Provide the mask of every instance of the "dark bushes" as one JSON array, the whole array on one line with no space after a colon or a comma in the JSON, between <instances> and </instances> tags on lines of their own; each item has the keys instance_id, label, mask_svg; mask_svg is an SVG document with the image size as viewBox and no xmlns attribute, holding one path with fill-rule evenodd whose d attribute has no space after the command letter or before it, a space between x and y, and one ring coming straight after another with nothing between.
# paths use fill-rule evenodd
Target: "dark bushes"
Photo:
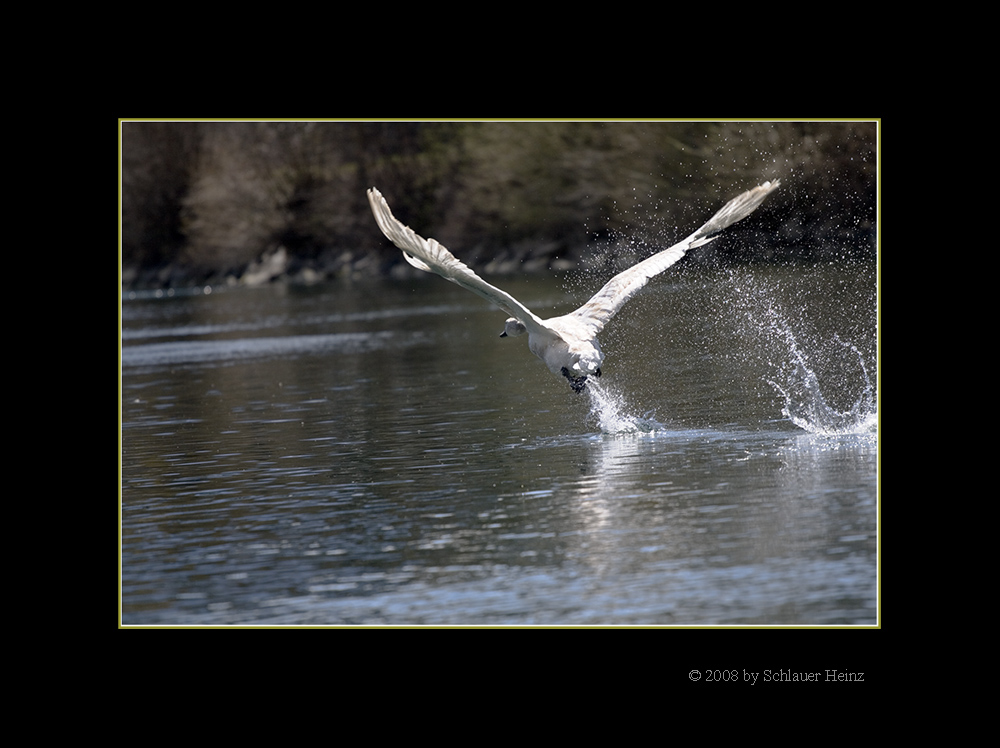
<instances>
[{"instance_id":1,"label":"dark bushes","mask_svg":"<svg viewBox=\"0 0 1000 748\"><path fill-rule=\"evenodd\" d=\"M574 264L592 244L647 252L669 243L695 227L728 197L763 180L781 177L783 190L746 232L745 255L764 258L814 256L832 252L873 255L876 193L875 123L526 122L156 122L122 121L122 275L127 284L211 282L239 278L263 258L280 258L273 273L312 279L341 274L380 274L392 271L402 260L378 232L367 206L365 189L378 185L398 217L426 236L434 236L469 262L501 268L524 261L531 267Z\"/></svg>"}]
</instances>

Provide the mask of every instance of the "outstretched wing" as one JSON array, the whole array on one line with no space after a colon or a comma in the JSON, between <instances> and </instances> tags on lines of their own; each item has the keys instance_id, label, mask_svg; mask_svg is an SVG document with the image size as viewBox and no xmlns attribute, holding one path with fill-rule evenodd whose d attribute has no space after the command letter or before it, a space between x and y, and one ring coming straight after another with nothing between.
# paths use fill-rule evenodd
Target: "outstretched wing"
<instances>
[{"instance_id":1,"label":"outstretched wing","mask_svg":"<svg viewBox=\"0 0 1000 748\"><path fill-rule=\"evenodd\" d=\"M385 199L377 189L371 188L366 192L375 218L384 235L402 251L407 262L421 270L435 273L475 293L493 303L509 315L518 319L531 330L550 330L538 317L510 295L483 280L466 265L456 258L443 246L434 239L425 239L403 224L393 216Z\"/></svg>"},{"instance_id":2,"label":"outstretched wing","mask_svg":"<svg viewBox=\"0 0 1000 748\"><path fill-rule=\"evenodd\" d=\"M772 182L766 182L732 199L695 232L677 244L652 256L615 276L584 305L571 314L591 328L592 334L596 335L627 300L647 284L650 278L663 272L683 257L688 250L701 246L713 240L721 231L751 214L762 202L770 192L779 186L779 179Z\"/></svg>"}]
</instances>

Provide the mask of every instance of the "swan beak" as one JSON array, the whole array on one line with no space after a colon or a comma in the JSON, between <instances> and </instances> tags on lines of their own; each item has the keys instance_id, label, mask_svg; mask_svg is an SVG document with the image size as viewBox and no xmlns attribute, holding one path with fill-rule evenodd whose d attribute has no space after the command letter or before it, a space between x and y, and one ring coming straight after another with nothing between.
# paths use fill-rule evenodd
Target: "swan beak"
<instances>
[{"instance_id":1,"label":"swan beak","mask_svg":"<svg viewBox=\"0 0 1000 748\"><path fill-rule=\"evenodd\" d=\"M501 339L503 337L507 337L507 335L506 331L505 331L500 334Z\"/></svg>"}]
</instances>

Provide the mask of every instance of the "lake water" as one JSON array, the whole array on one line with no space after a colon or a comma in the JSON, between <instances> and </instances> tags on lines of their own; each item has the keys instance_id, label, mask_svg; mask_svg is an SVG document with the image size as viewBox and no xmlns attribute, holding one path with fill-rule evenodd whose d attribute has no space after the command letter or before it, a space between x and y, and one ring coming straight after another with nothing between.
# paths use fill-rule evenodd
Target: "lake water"
<instances>
[{"instance_id":1,"label":"lake water","mask_svg":"<svg viewBox=\"0 0 1000 748\"><path fill-rule=\"evenodd\" d=\"M602 335L604 377L577 395L527 350L526 339L499 339L505 315L469 293L432 275L406 281L255 288L122 298L121 622L126 625L878 625L878 494L876 266L832 264L784 268L674 269L633 299ZM495 281L544 317L567 312L587 299L605 278L529 276Z\"/></svg>"}]
</instances>

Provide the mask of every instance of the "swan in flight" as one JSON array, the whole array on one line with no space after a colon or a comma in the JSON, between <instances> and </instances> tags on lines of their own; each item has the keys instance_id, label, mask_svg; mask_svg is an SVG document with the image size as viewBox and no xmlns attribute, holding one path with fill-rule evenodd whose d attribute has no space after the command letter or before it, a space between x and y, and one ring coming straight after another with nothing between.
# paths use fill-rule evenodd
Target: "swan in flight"
<instances>
[{"instance_id":1,"label":"swan in flight","mask_svg":"<svg viewBox=\"0 0 1000 748\"><path fill-rule=\"evenodd\" d=\"M369 189L367 195L378 225L387 238L402 251L408 263L423 271L435 273L487 299L509 315L501 337L516 336L527 333L529 349L555 374L565 376L574 392L583 391L588 376L600 376L603 356L596 338L611 317L654 276L663 272L683 257L688 250L708 243L727 227L750 215L779 184L779 179L760 185L732 199L695 232L677 244L652 256L615 276L584 305L567 315L542 320L510 295L485 281L434 239L424 239L394 217L385 199L376 188Z\"/></svg>"}]
</instances>

